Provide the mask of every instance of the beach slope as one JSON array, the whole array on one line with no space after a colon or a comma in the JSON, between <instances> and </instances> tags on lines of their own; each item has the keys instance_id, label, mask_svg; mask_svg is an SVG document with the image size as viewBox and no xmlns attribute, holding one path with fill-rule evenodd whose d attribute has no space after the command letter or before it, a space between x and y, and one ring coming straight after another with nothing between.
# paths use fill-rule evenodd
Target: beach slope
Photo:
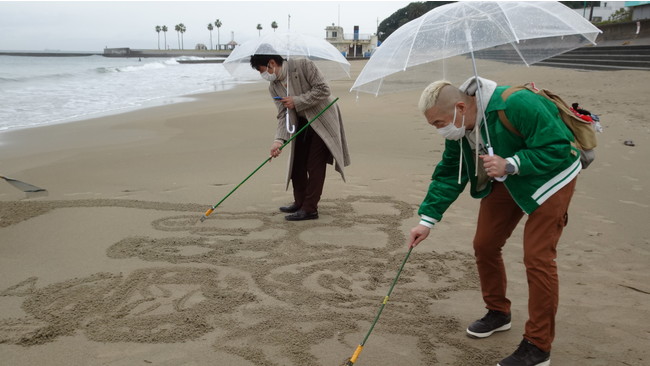
<instances>
[{"instance_id":1,"label":"beach slope","mask_svg":"<svg viewBox=\"0 0 650 366\"><path fill-rule=\"evenodd\" d=\"M47 193L26 194L0 180L0 360L6 365L342 365L363 339L407 250L405 245L408 229L418 222L416 213L443 147L443 141L416 110L420 90L377 97L347 92L364 63L353 62L353 79L330 83L343 115L352 157L345 184L330 166L318 220L287 223L277 208L291 201L291 192L285 191L286 153L264 166L201 224L198 219L267 158L275 128L275 109L264 83L247 84L228 91L196 96L196 100L78 122L0 133L0 173L47 189ZM552 365L639 365L649 363L650 233L648 229L650 130L647 120L648 73L635 71L580 71L542 67L514 67L486 62L480 65L482 76L512 85L533 81L600 115L605 131L600 135L596 161L579 176L568 225L557 249L561 292ZM484 314L471 247L479 202L464 194L412 255L356 365L491 365L512 352L520 341L526 317L527 290L522 258L520 226L504 249L509 277L509 295L513 302L513 329L481 341L465 337L465 326ZM468 75L451 80L458 84Z\"/></svg>"}]
</instances>

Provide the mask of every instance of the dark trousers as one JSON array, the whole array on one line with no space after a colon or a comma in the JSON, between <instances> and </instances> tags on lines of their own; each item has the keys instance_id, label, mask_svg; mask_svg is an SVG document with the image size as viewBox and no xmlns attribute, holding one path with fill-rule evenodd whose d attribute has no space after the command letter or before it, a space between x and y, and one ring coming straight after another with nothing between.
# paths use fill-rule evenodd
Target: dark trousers
<instances>
[{"instance_id":1,"label":"dark trousers","mask_svg":"<svg viewBox=\"0 0 650 366\"><path fill-rule=\"evenodd\" d=\"M326 173L326 167L327 163L331 158L331 153L321 138L310 126L298 136L294 141L295 146L291 178L293 187L294 203L307 213L315 212L318 208L318 203L322 194ZM299 129L306 124L307 119L299 118Z\"/></svg>"},{"instance_id":2,"label":"dark trousers","mask_svg":"<svg viewBox=\"0 0 650 366\"><path fill-rule=\"evenodd\" d=\"M523 248L527 279L529 289L528 306L529 318L525 325L524 337L544 351L550 351L555 332L555 317L558 305L559 287L557 268L555 260L557 256L556 247L563 230L568 220L567 210L575 188L576 179L551 196L528 217L524 227ZM511 302L506 296L507 279L502 254L502 248L524 214L520 207L513 200L504 184L494 182L492 192L481 200L476 234L473 243L483 298L488 309L509 313Z\"/></svg>"}]
</instances>

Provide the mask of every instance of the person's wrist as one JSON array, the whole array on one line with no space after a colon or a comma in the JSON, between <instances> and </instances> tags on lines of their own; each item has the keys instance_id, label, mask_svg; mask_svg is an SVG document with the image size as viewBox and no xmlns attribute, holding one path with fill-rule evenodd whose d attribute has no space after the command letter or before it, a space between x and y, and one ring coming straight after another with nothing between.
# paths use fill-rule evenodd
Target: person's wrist
<instances>
[{"instance_id":1,"label":"person's wrist","mask_svg":"<svg viewBox=\"0 0 650 366\"><path fill-rule=\"evenodd\" d=\"M420 225L424 226L430 229L437 223L437 220L434 219L424 215L421 215L420 219L419 224Z\"/></svg>"}]
</instances>

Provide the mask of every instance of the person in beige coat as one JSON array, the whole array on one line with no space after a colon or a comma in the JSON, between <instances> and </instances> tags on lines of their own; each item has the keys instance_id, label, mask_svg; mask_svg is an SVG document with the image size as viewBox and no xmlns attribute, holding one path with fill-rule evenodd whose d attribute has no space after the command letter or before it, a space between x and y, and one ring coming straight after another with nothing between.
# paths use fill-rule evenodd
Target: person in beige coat
<instances>
[{"instance_id":1,"label":"person in beige coat","mask_svg":"<svg viewBox=\"0 0 650 366\"><path fill-rule=\"evenodd\" d=\"M345 182L344 168L350 164L350 158L339 106L335 104L328 109L304 131L292 141L287 178L287 190L290 179L293 186L294 202L287 206L280 207L280 211L291 214L284 217L290 221L318 219L318 204L323 190L327 163L332 164ZM251 55L250 65L265 79L270 82L269 91L274 100L278 110L277 118L278 124L274 141L269 152L272 158L278 157L281 152L280 147L291 138L292 133L297 132L334 100L330 95L330 89L321 72L313 62L304 58L285 60L280 55ZM287 126L287 112L289 117Z\"/></svg>"}]
</instances>

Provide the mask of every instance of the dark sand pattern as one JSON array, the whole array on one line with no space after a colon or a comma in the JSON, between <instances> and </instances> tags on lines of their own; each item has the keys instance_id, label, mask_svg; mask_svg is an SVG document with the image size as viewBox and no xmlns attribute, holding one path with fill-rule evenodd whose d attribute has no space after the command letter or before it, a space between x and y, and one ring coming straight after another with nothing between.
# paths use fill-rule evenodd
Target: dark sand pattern
<instances>
[{"instance_id":1,"label":"dark sand pattern","mask_svg":"<svg viewBox=\"0 0 650 366\"><path fill-rule=\"evenodd\" d=\"M218 271L211 269L169 267L138 270L127 276L99 273L86 278L70 280L40 289L33 289L28 292L19 292L14 288L6 290L0 295L27 296L22 307L31 317L0 322L0 342L24 345L41 344L82 329L90 339L107 342L114 341L147 342L173 342L196 338L214 329L206 318L206 314L223 314L233 311L235 307L255 301L255 296L241 291L236 287L218 281Z\"/></svg>"},{"instance_id":2,"label":"dark sand pattern","mask_svg":"<svg viewBox=\"0 0 650 366\"><path fill-rule=\"evenodd\" d=\"M27 346L45 343L81 330L89 339L100 342L180 342L204 336L213 337L215 349L241 357L256 365L321 365L316 349L324 343L338 343L352 352L359 341L358 334L366 332L405 254L405 237L401 230L402 221L412 218L412 205L386 197L357 197L322 202L320 220L296 223L287 223L281 214L217 212L201 225L197 222L203 207L113 200L49 202L12 202L10 208L0 206L0 213L11 209L13 221L1 220L6 226L60 207L87 206L135 206L139 208L191 213L166 217L152 222L163 238L128 237L109 247L106 254L113 259L137 258L158 264L126 274L97 273L87 278L78 278L37 289L37 278L30 278L3 291L0 295L24 297L22 307L28 315L22 319L0 319L0 342ZM472 256L457 252L444 254L413 252L374 332L411 337L417 340L422 365L437 363L436 352L442 348L457 355L456 365L488 363L497 357L458 339L464 327L453 317L432 313L436 300L446 298L450 292L478 288Z\"/></svg>"}]
</instances>

